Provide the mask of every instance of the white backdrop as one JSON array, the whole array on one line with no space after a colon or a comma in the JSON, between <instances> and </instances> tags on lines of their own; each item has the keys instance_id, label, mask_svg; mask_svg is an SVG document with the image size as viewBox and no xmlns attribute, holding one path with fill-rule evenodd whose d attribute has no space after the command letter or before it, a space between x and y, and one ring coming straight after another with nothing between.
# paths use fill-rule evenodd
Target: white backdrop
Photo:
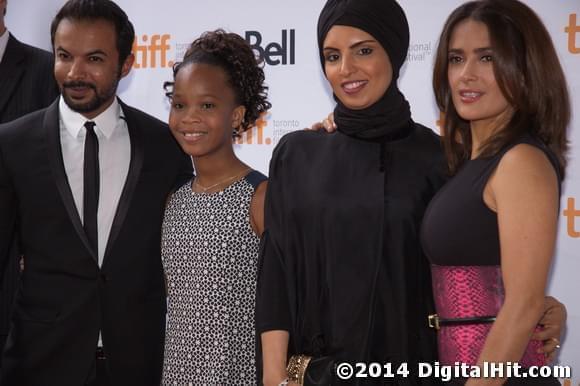
<instances>
[{"instance_id":1,"label":"white backdrop","mask_svg":"<svg viewBox=\"0 0 580 386\"><path fill-rule=\"evenodd\" d=\"M137 36L135 50L137 60L134 70L120 85L120 95L126 102L162 119L167 120L169 106L162 90L162 83L171 78L171 64L182 56L188 43L202 32L220 27L247 37L251 43L270 53L265 69L273 107L255 129L236 146L238 155L254 167L266 173L272 149L283 134L309 125L332 111L333 101L321 73L316 44L316 21L324 0L215 0L211 1L187 0L116 0L134 23ZM568 327L558 362L580 372L580 303L575 292L580 290L580 229L580 95L580 0L525 0L542 18L551 34L566 73L572 98L573 118L569 132L572 147L563 196L557 252L548 291L565 303L568 309ZM431 76L433 56L441 26L452 9L463 2L459 0L400 0L411 25L411 45L407 63L402 71L400 86L410 102L414 119L438 131L438 114L431 91ZM65 0L8 0L7 27L22 41L50 49L49 27L51 19ZM580 385L580 374L573 371L574 381L565 381L567 386Z\"/></svg>"}]
</instances>

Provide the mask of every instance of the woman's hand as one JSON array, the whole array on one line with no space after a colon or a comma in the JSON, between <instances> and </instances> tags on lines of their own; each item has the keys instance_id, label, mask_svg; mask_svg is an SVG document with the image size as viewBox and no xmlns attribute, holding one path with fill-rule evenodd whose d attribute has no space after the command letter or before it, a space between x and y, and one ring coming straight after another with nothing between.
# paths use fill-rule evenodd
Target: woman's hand
<instances>
[{"instance_id":1,"label":"woman's hand","mask_svg":"<svg viewBox=\"0 0 580 386\"><path fill-rule=\"evenodd\" d=\"M567 316L567 312L565 306L556 299L550 296L545 298L543 318L538 322L543 326L543 329L534 333L533 339L544 341L543 347L537 351L539 352L544 352L549 362L553 361L560 347L560 338L565 327Z\"/></svg>"},{"instance_id":2,"label":"woman's hand","mask_svg":"<svg viewBox=\"0 0 580 386\"><path fill-rule=\"evenodd\" d=\"M317 122L313 124L312 125L309 130L313 130L315 131L324 129L327 133L332 133L336 131L337 127L334 121L334 113L330 113L327 117L328 118L323 119L322 122Z\"/></svg>"}]
</instances>

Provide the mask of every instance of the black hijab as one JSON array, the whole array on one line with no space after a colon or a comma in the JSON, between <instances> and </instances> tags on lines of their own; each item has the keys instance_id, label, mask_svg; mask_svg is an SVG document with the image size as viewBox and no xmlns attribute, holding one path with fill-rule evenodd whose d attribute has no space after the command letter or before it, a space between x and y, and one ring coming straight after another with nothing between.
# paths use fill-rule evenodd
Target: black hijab
<instances>
[{"instance_id":1,"label":"black hijab","mask_svg":"<svg viewBox=\"0 0 580 386\"><path fill-rule=\"evenodd\" d=\"M328 0L321 12L318 22L318 41L320 58L324 72L324 63L323 44L329 30L335 25L340 25L358 28L372 35L382 46L388 54L392 67L392 80L384 95L375 103L371 106L360 110L353 110L348 108L334 95L337 104L334 111L334 118L339 131L347 135L363 139L374 139L396 137L400 137L403 131L408 130L411 117L409 104L398 88L397 83L400 69L406 59L409 42L409 28L405 14L396 1L392 0Z\"/></svg>"}]
</instances>

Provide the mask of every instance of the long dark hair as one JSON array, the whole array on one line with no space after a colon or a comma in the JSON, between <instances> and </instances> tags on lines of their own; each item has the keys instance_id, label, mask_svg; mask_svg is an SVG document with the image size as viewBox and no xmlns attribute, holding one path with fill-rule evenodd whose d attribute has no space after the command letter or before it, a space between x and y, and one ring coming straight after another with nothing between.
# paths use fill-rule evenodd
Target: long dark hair
<instances>
[{"instance_id":1,"label":"long dark hair","mask_svg":"<svg viewBox=\"0 0 580 386\"><path fill-rule=\"evenodd\" d=\"M460 165L470 157L472 142L469 122L459 116L452 101L450 86L448 80L448 52L451 35L458 24L468 19L483 23L487 26L494 54L493 67L495 78L500 89L513 110L513 114L507 123L482 144L480 156L490 156L524 133L529 133L540 140L553 151L558 160L561 175L564 176L566 164L565 156L568 146L566 131L570 118L570 102L565 77L549 34L539 17L527 6L516 0L483 0L468 2L457 8L447 19L440 37L436 55L433 78L433 87L438 107L446 116L442 127L443 141L451 173L455 173Z\"/></svg>"}]
</instances>

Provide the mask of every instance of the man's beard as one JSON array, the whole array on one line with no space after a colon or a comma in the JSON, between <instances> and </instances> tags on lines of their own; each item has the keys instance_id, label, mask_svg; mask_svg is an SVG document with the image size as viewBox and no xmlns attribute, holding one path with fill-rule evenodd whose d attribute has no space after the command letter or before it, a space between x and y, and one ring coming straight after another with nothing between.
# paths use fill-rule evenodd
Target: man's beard
<instances>
[{"instance_id":1,"label":"man's beard","mask_svg":"<svg viewBox=\"0 0 580 386\"><path fill-rule=\"evenodd\" d=\"M101 107L115 95L120 78L117 78L110 84L108 88L99 92L95 84L81 81L74 81L63 83L61 90L61 93L65 102L71 110L80 113L89 113L97 110ZM92 89L94 93L94 95L88 102L80 103L69 97L66 92L66 88L73 88L76 87L84 87Z\"/></svg>"}]
</instances>

